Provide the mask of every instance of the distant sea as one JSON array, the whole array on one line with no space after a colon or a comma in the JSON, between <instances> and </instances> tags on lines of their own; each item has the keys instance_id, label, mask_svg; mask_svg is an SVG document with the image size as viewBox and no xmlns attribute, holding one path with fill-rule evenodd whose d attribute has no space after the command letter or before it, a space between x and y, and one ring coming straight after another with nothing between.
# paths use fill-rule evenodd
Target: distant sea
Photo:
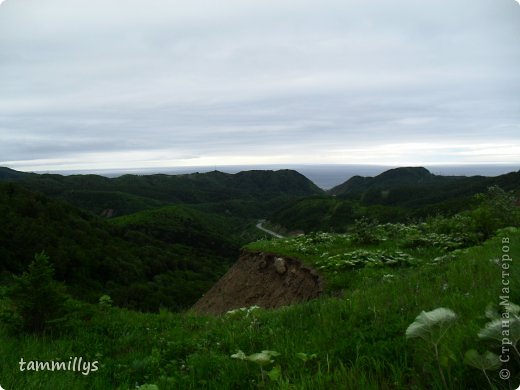
<instances>
[{"instance_id":1,"label":"distant sea","mask_svg":"<svg viewBox=\"0 0 520 390\"><path fill-rule=\"evenodd\" d=\"M351 164L347 165L259 165L225 166L158 168L106 170L62 171L55 171L51 172L67 175L74 174L96 174L108 177L116 177L125 174L133 174L144 175L160 173L174 175L192 173L197 172L202 173L216 170L228 173L235 173L247 170L268 170L293 169L299 172L311 180L318 186L324 189L329 189L344 182L353 176L375 176L387 170L398 167L373 165L356 165ZM514 165L496 165L448 165L424 166L432 173L437 175L452 176L472 176L476 175L489 176L496 176L507 173L520 170L520 164Z\"/></svg>"}]
</instances>

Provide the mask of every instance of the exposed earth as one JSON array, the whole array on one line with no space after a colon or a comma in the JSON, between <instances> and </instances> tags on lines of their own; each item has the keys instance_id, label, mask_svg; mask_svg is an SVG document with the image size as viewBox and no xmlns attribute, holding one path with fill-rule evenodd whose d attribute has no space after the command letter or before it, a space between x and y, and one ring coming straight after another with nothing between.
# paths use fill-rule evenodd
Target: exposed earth
<instances>
[{"instance_id":1,"label":"exposed earth","mask_svg":"<svg viewBox=\"0 0 520 390\"><path fill-rule=\"evenodd\" d=\"M295 258L283 257L270 253L260 252L252 252L243 250L238 260L229 270L192 308L196 312L202 314L221 314L233 309L255 305L264 308L274 308L305 301L315 298L321 295L323 291L323 283L319 274L313 269Z\"/></svg>"}]
</instances>

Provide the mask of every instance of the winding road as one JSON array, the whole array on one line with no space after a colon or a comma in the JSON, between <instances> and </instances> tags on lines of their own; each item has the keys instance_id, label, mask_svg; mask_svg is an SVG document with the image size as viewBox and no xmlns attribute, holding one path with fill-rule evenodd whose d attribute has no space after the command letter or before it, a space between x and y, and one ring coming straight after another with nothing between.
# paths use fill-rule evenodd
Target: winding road
<instances>
[{"instance_id":1,"label":"winding road","mask_svg":"<svg viewBox=\"0 0 520 390\"><path fill-rule=\"evenodd\" d=\"M261 230L277 238L283 238L285 237L272 231L268 229L263 227L262 224L265 222L262 220L257 223L256 227Z\"/></svg>"}]
</instances>

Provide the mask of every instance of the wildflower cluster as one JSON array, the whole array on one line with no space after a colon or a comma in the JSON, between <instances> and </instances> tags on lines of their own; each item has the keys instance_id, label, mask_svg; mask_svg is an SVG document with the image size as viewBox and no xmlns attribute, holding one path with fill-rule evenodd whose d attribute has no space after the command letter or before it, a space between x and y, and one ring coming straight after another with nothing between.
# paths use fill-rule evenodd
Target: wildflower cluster
<instances>
[{"instance_id":1,"label":"wildflower cluster","mask_svg":"<svg viewBox=\"0 0 520 390\"><path fill-rule=\"evenodd\" d=\"M415 264L416 260L410 255L401 251L395 251L391 252L384 250L368 250L360 249L355 251L329 256L325 252L320 259L316 261L316 266L320 269L328 271L337 271L341 270L368 267L399 266L409 266Z\"/></svg>"},{"instance_id":2,"label":"wildflower cluster","mask_svg":"<svg viewBox=\"0 0 520 390\"><path fill-rule=\"evenodd\" d=\"M407 238L404 243L404 246L409 247L437 247L442 249L446 251L450 251L465 246L468 240L468 236L461 234L455 235L451 235L439 233L431 232L433 233L423 233L419 235L413 235Z\"/></svg>"},{"instance_id":3,"label":"wildflower cluster","mask_svg":"<svg viewBox=\"0 0 520 390\"><path fill-rule=\"evenodd\" d=\"M303 236L298 237L291 240L284 240L284 244L290 246L288 247L301 253L310 254L318 254L326 250L339 245L350 245L350 237L345 234L336 234L319 232Z\"/></svg>"}]
</instances>

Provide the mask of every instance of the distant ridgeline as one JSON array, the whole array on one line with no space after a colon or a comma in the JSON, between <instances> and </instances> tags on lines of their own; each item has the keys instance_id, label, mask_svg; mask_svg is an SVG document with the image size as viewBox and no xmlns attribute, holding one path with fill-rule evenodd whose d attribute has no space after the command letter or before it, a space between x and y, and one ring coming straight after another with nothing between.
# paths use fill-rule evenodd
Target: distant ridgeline
<instances>
[{"instance_id":1,"label":"distant ridgeline","mask_svg":"<svg viewBox=\"0 0 520 390\"><path fill-rule=\"evenodd\" d=\"M520 185L520 171L494 177L474 176L469 177L463 176L448 176L434 175L424 168L420 167L407 167L388 170L375 177L367 177L355 176L328 191L330 195L360 198L367 202L390 204L413 200L418 203L432 203L455 196L466 195L484 191L490 186L497 185L506 190L518 189Z\"/></svg>"},{"instance_id":2,"label":"distant ridgeline","mask_svg":"<svg viewBox=\"0 0 520 390\"><path fill-rule=\"evenodd\" d=\"M247 202L274 202L289 197L298 197L324 193L320 188L298 172L291 170L263 171L255 170L229 174L218 171L178 175L155 174L151 175L125 175L115 178L109 178L97 175L74 175L66 176L54 174L39 174L19 172L8 168L0 168L0 180L14 182L28 189L41 192L49 196L61 198L76 206L99 214L106 210L114 210L116 215L126 214L141 210L159 207L164 205L181 203L196 204L204 204L220 202L231 202L230 206L238 207L236 200L247 205ZM264 213L266 208L260 208Z\"/></svg>"},{"instance_id":3,"label":"distant ridgeline","mask_svg":"<svg viewBox=\"0 0 520 390\"><path fill-rule=\"evenodd\" d=\"M497 186L506 191L518 191L520 187L520 171L510 173L494 177L474 176L443 176L431 174L427 169L420 167L406 167L388 170L375 177L355 176L326 192L328 196L316 196L298 200L276 211L270 220L282 230L290 231L294 230L303 231L327 230L344 231L357 219L365 217L383 222L403 222L410 219L423 218L439 214L451 215L476 206L479 202L473 195L487 192L489 187Z\"/></svg>"},{"instance_id":4,"label":"distant ridgeline","mask_svg":"<svg viewBox=\"0 0 520 390\"><path fill-rule=\"evenodd\" d=\"M156 310L162 306L172 309L182 309L190 306L224 274L237 257L240 247L264 235L254 227L258 218L269 219L273 228L282 231L347 231L361 218L383 222L392 222L421 219L439 214L450 215L480 206L483 201L473 195L487 192L488 187L497 186L506 191L518 191L520 187L520 171L495 177L449 177L433 175L424 168L395 168L372 178L354 177L326 193L301 174L291 170L269 171L248 171L232 174L217 172L176 175L126 175L116 178L93 175L63 175L26 173L0 167L0 282L7 283L26 269L36 253L45 251L54 266L57 280L64 281L72 295L88 301L97 301L102 294L110 294L115 304L139 310Z\"/></svg>"}]
</instances>

